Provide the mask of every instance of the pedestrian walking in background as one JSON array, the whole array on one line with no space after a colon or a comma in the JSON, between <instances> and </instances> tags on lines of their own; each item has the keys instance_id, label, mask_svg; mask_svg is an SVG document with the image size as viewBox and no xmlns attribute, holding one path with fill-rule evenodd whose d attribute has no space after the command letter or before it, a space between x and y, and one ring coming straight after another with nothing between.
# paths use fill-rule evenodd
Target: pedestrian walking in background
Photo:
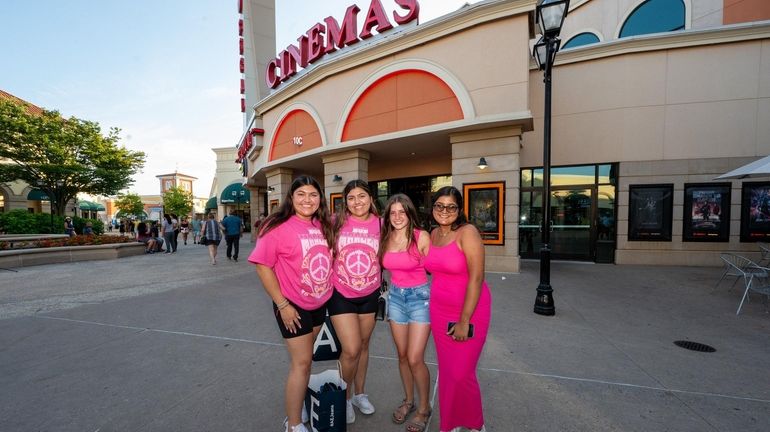
<instances>
[{"instance_id":1,"label":"pedestrian walking in background","mask_svg":"<svg viewBox=\"0 0 770 432\"><path fill-rule=\"evenodd\" d=\"M200 238L202 222L200 216L197 216L193 218L192 222L193 238L194 244L199 243L200 243Z\"/></svg>"},{"instance_id":2,"label":"pedestrian walking in background","mask_svg":"<svg viewBox=\"0 0 770 432\"><path fill-rule=\"evenodd\" d=\"M183 239L184 245L188 245L187 244L188 235L190 231L190 224L187 219L186 217L182 217L180 224L180 229Z\"/></svg>"},{"instance_id":3,"label":"pedestrian walking in background","mask_svg":"<svg viewBox=\"0 0 770 432\"><path fill-rule=\"evenodd\" d=\"M404 399L391 415L392 421L397 424L402 424L416 407L414 393L415 386L419 397L419 408L406 427L407 432L424 432L431 413L430 398L430 373L425 363L424 354L430 334L430 287L424 265L424 258L428 253L430 245L429 233L421 229L416 210L410 198L402 193L390 197L384 211L379 256L382 267L390 271L391 278L388 293L388 317L393 339L397 349L400 375L404 392Z\"/></svg>"},{"instance_id":4,"label":"pedestrian walking in background","mask_svg":"<svg viewBox=\"0 0 770 432\"><path fill-rule=\"evenodd\" d=\"M206 241L203 244L207 245L209 253L211 265L216 265L216 258L220 241L221 243L222 234L219 223L215 219L214 213L210 213L208 216L208 220L204 223L202 234Z\"/></svg>"},{"instance_id":5,"label":"pedestrian walking in background","mask_svg":"<svg viewBox=\"0 0 770 432\"><path fill-rule=\"evenodd\" d=\"M491 294L484 278L485 264L485 251L479 232L472 224L468 224L463 209L463 197L457 188L448 185L434 193L432 215L438 226L432 232L429 252L425 259L425 268L432 274L430 308L430 318L438 364L438 386L440 409L440 431L448 431L461 427L479 431L484 431L484 420L481 394L476 372L478 361L484 346L491 317Z\"/></svg>"},{"instance_id":6,"label":"pedestrian walking in background","mask_svg":"<svg viewBox=\"0 0 770 432\"><path fill-rule=\"evenodd\" d=\"M378 307L379 291L381 280L381 270L378 257L380 234L380 220L367 182L360 180L352 180L342 189L345 202L344 210L337 214L334 223L334 236L335 242L333 271L331 280L334 287L334 291L327 306L334 328L342 346L340 361L343 378L347 384L347 401L346 420L348 424L355 422L354 405L365 415L373 414L375 409L365 392L365 386L369 355L369 343L375 324L375 313Z\"/></svg>"},{"instance_id":7,"label":"pedestrian walking in background","mask_svg":"<svg viewBox=\"0 0 770 432\"><path fill-rule=\"evenodd\" d=\"M164 214L161 229L161 233L164 239L166 245L166 249L165 253L168 254L175 252L173 245L175 235L174 230L174 224L172 219L169 214Z\"/></svg>"},{"instance_id":8,"label":"pedestrian walking in background","mask_svg":"<svg viewBox=\"0 0 770 432\"><path fill-rule=\"evenodd\" d=\"M239 254L239 244L243 231L243 223L240 217L238 217L235 210L231 210L229 215L222 220L222 228L225 234L225 238L227 246L226 253L228 260L232 259L237 262Z\"/></svg>"},{"instance_id":9,"label":"pedestrian walking in background","mask_svg":"<svg viewBox=\"0 0 770 432\"><path fill-rule=\"evenodd\" d=\"M172 253L175 253L177 251L178 243L178 238L180 231L179 220L177 215L175 214L170 214L174 229L173 230L174 233L172 247Z\"/></svg>"},{"instance_id":10,"label":"pedestrian walking in background","mask_svg":"<svg viewBox=\"0 0 770 432\"><path fill-rule=\"evenodd\" d=\"M314 177L300 176L294 180L281 206L266 219L258 233L259 240L248 260L256 265L257 272L265 290L273 301L273 309L279 329L285 341L290 359L289 371L285 389L285 404L287 417L284 423L286 432L308 432L302 421L302 407L310 376L314 340L325 318L325 304L333 292L329 281L331 270L331 249L332 231L328 216L328 208L323 191Z\"/></svg>"}]
</instances>

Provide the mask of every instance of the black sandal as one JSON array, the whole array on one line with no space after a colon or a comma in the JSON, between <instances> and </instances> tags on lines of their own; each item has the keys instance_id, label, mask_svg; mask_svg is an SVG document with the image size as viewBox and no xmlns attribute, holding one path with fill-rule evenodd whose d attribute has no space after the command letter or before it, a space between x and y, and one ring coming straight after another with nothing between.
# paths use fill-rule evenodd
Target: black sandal
<instances>
[{"instance_id":1,"label":"black sandal","mask_svg":"<svg viewBox=\"0 0 770 432\"><path fill-rule=\"evenodd\" d=\"M414 401L407 401L405 398L400 405L396 409L392 414L392 421L396 424L403 424L406 420L410 413L412 413L416 408L414 405Z\"/></svg>"}]
</instances>

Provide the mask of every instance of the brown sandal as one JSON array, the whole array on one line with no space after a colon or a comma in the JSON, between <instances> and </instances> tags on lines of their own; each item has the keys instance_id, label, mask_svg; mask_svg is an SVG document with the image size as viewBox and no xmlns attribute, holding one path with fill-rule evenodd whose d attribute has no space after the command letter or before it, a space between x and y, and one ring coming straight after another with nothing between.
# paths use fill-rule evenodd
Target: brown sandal
<instances>
[{"instance_id":1,"label":"brown sandal","mask_svg":"<svg viewBox=\"0 0 770 432\"><path fill-rule=\"evenodd\" d=\"M396 424L403 424L406 420L408 415L416 409L413 401L407 401L405 398L400 405L396 408L392 414L392 421Z\"/></svg>"},{"instance_id":2,"label":"brown sandal","mask_svg":"<svg viewBox=\"0 0 770 432\"><path fill-rule=\"evenodd\" d=\"M406 432L424 432L426 429L428 421L432 414L432 410L429 409L427 412L423 412L417 411L414 417L407 423L406 428ZM425 417L423 422L415 419L419 416Z\"/></svg>"}]
</instances>

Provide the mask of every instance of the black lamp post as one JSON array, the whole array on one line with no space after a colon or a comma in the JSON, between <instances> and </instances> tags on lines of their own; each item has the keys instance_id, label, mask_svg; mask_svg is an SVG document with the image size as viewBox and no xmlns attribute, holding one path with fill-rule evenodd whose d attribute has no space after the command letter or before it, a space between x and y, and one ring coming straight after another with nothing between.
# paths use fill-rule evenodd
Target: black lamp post
<instances>
[{"instance_id":1,"label":"black lamp post","mask_svg":"<svg viewBox=\"0 0 770 432\"><path fill-rule=\"evenodd\" d=\"M569 7L569 0L539 0L536 7L536 21L543 37L534 45L533 53L539 69L544 71L545 94L544 117L543 174L543 182L544 190L542 200L543 211L542 242L540 253L540 282L537 288L537 294L534 309L535 314L551 316L555 314L555 308L553 298L553 290L550 284L550 245L551 215L550 196L551 192L550 181L551 107L551 73L556 54L560 46L559 34Z\"/></svg>"}]
</instances>

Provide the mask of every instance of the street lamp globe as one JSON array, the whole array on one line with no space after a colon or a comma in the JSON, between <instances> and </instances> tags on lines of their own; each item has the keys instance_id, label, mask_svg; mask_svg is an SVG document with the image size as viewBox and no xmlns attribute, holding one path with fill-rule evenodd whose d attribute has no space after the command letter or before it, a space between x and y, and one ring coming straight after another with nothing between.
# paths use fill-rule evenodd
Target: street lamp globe
<instances>
[{"instance_id":1,"label":"street lamp globe","mask_svg":"<svg viewBox=\"0 0 770 432\"><path fill-rule=\"evenodd\" d=\"M535 59L539 70L544 70L554 64L556 54L560 47L561 40L557 37L548 39L542 36L534 46L533 51L533 56Z\"/></svg>"},{"instance_id":2,"label":"street lamp globe","mask_svg":"<svg viewBox=\"0 0 770 432\"><path fill-rule=\"evenodd\" d=\"M536 6L536 20L541 34L546 38L554 37L559 35L565 18L567 14L569 6L569 0L539 0Z\"/></svg>"}]
</instances>

